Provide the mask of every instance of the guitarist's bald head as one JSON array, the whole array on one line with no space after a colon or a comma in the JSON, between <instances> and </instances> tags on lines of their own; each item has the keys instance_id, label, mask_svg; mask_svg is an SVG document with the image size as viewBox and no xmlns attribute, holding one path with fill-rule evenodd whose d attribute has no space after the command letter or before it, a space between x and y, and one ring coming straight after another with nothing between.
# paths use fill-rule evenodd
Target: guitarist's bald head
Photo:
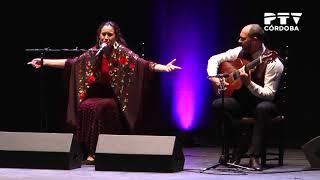
<instances>
[{"instance_id":1,"label":"guitarist's bald head","mask_svg":"<svg viewBox=\"0 0 320 180\"><path fill-rule=\"evenodd\" d=\"M245 28L248 28L249 32L248 30L248 36L252 38L255 37L260 40L263 41L264 37L264 31L260 25L258 24L248 24L250 25L246 25Z\"/></svg>"}]
</instances>

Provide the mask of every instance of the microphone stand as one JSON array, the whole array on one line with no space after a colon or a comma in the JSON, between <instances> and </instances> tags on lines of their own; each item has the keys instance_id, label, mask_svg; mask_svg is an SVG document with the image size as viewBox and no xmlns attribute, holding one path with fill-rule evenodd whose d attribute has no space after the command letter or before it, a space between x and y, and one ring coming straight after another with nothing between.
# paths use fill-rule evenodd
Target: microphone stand
<instances>
[{"instance_id":1,"label":"microphone stand","mask_svg":"<svg viewBox=\"0 0 320 180\"><path fill-rule=\"evenodd\" d=\"M48 130L48 126L47 128L48 123L47 118L47 114L45 106L46 106L44 95L45 95L44 91L45 89L44 78L44 74L43 61L46 51L42 51L40 56L41 60L40 75L40 129L45 132Z\"/></svg>"},{"instance_id":2,"label":"microphone stand","mask_svg":"<svg viewBox=\"0 0 320 180\"><path fill-rule=\"evenodd\" d=\"M77 49L79 48L71 49L55 49L45 48L43 49L25 49L26 52L39 52L40 54L40 65L41 63L40 72L40 127L41 131L45 132L48 131L48 126L47 115L45 97L44 99L45 94L44 89L45 91L44 74L44 70L43 61L45 56L47 52L84 52L88 50L82 49ZM94 49L93 49L92 51L98 51Z\"/></svg>"},{"instance_id":3,"label":"microphone stand","mask_svg":"<svg viewBox=\"0 0 320 180\"><path fill-rule=\"evenodd\" d=\"M221 165L232 167L240 168L248 170L253 170L255 169L239 165L234 163L230 163L229 160L229 146L227 142L226 144L226 137L225 133L226 129L225 123L226 122L222 121L221 128L222 141L222 145L221 154L218 163L215 164L209 167L201 169L200 173L201 172L204 172L210 169L214 169ZM219 78L220 86L219 84L218 90L218 94L221 95L222 105L222 112L224 112L224 93L226 89L226 87L224 83L225 79L225 77L229 77L228 76L227 74L219 74L215 76L209 76L211 77L215 77Z\"/></svg>"}]
</instances>

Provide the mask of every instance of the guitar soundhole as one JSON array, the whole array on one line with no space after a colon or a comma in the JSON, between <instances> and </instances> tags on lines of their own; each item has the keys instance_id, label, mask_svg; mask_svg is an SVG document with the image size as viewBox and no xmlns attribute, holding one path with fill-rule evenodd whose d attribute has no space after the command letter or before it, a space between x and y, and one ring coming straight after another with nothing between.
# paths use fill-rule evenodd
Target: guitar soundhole
<instances>
[{"instance_id":1,"label":"guitar soundhole","mask_svg":"<svg viewBox=\"0 0 320 180\"><path fill-rule=\"evenodd\" d=\"M237 80L240 76L240 72L238 71L234 71L236 72L232 73L232 76L234 80Z\"/></svg>"}]
</instances>

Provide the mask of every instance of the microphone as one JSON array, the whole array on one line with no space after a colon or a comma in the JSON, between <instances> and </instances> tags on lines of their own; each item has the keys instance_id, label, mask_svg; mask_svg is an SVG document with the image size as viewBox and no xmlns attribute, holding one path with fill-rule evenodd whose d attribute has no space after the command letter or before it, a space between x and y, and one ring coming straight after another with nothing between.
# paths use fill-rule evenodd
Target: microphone
<instances>
[{"instance_id":1,"label":"microphone","mask_svg":"<svg viewBox=\"0 0 320 180\"><path fill-rule=\"evenodd\" d=\"M108 46L107 45L106 43L102 43L100 46L100 48L97 52L95 56L98 56L100 54L104 47Z\"/></svg>"},{"instance_id":2,"label":"microphone","mask_svg":"<svg viewBox=\"0 0 320 180\"><path fill-rule=\"evenodd\" d=\"M221 78L225 78L229 77L229 73L225 73L221 74L218 74L214 76L208 76L208 78L213 77Z\"/></svg>"}]
</instances>

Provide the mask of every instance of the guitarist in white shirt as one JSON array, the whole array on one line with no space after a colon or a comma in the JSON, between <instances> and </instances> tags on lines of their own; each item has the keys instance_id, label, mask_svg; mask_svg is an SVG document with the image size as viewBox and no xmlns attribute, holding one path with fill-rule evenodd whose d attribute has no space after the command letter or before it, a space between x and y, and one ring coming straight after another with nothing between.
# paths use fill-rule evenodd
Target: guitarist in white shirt
<instances>
[{"instance_id":1,"label":"guitarist in white shirt","mask_svg":"<svg viewBox=\"0 0 320 180\"><path fill-rule=\"evenodd\" d=\"M275 105L272 101L278 88L280 80L284 67L282 63L279 59L277 53L266 48L263 42L264 36L264 32L260 25L256 24L250 24L243 27L241 31L239 40L240 46L212 56L208 61L207 70L208 78L216 89L221 87L225 87L224 99L218 98L213 101L213 110L215 115L222 120L229 119L229 123L235 124L239 118L250 114L255 115L256 121L254 127L250 146L247 153L250 157L249 166L256 170L262 170L261 166L259 162L261 145L261 137L263 137L263 130L266 122L276 115L277 111ZM237 151L233 162L240 163L242 152ZM221 74L223 74L223 80L221 80ZM226 114L220 111L224 110Z\"/></svg>"}]
</instances>

